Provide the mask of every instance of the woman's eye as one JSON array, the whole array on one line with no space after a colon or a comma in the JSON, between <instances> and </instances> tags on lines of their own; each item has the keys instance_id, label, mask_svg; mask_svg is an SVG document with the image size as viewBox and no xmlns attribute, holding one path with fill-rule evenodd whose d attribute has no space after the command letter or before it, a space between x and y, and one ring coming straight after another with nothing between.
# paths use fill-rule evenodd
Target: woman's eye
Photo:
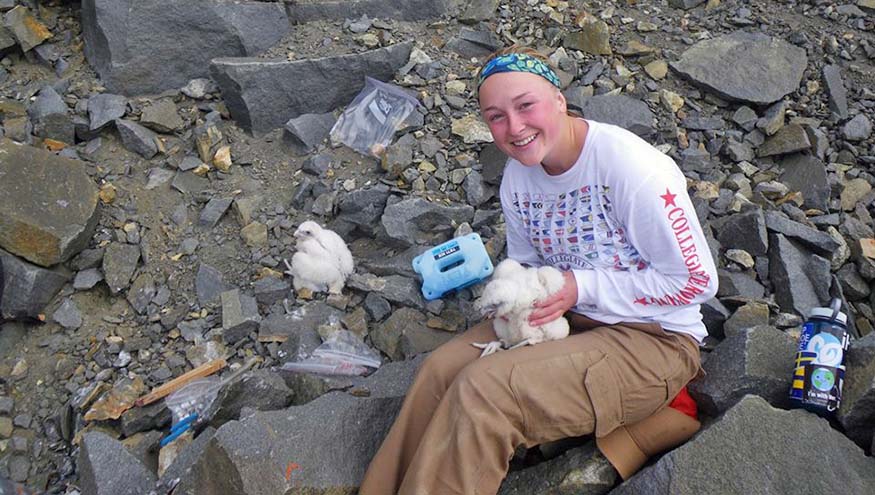
<instances>
[{"instance_id":1,"label":"woman's eye","mask_svg":"<svg viewBox=\"0 0 875 495\"><path fill-rule=\"evenodd\" d=\"M489 116L488 119L489 122L495 122L501 119L503 116L499 114L494 114L496 115Z\"/></svg>"},{"instance_id":2,"label":"woman's eye","mask_svg":"<svg viewBox=\"0 0 875 495\"><path fill-rule=\"evenodd\" d=\"M524 102L520 104L520 109L526 109L530 108L533 104L532 102Z\"/></svg>"}]
</instances>

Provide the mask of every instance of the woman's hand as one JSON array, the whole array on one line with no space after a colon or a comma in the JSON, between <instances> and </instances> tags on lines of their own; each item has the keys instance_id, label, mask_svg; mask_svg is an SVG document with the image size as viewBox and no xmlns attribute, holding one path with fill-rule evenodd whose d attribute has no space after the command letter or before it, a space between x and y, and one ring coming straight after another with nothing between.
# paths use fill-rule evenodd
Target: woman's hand
<instances>
[{"instance_id":1,"label":"woman's hand","mask_svg":"<svg viewBox=\"0 0 875 495\"><path fill-rule=\"evenodd\" d=\"M546 324L564 315L565 312L576 305L578 297L577 283L574 274L570 271L562 272L565 279L565 283L562 289L545 299L537 302L534 305L535 310L530 314L529 320L529 324L533 326L538 326Z\"/></svg>"}]
</instances>

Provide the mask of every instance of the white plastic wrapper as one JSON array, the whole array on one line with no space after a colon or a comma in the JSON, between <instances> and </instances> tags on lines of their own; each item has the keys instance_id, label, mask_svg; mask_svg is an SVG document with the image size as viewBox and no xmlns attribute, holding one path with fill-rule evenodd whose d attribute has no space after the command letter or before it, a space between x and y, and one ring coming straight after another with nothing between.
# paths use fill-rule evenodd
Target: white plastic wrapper
<instances>
[{"instance_id":1,"label":"white plastic wrapper","mask_svg":"<svg viewBox=\"0 0 875 495\"><path fill-rule=\"evenodd\" d=\"M417 100L398 87L366 76L364 87L339 118L330 132L330 138L333 144L344 144L362 154L379 157L390 143L396 130L419 104Z\"/></svg>"},{"instance_id":2,"label":"white plastic wrapper","mask_svg":"<svg viewBox=\"0 0 875 495\"><path fill-rule=\"evenodd\" d=\"M285 363L280 369L291 371L323 374L344 375L361 375L381 365L381 359L378 353L369 347L357 335L345 330L339 330L333 334L314 350L311 356L299 361Z\"/></svg>"}]
</instances>

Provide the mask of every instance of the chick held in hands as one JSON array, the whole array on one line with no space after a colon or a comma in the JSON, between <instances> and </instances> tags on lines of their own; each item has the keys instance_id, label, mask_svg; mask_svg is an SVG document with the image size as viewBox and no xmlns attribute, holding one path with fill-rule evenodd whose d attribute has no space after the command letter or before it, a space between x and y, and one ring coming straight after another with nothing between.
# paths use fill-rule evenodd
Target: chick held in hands
<instances>
[{"instance_id":1,"label":"chick held in hands","mask_svg":"<svg viewBox=\"0 0 875 495\"><path fill-rule=\"evenodd\" d=\"M352 255L343 239L334 231L324 228L312 221L304 221L293 234L297 238L296 247L297 252L293 255L291 264L284 260L288 269L285 273L293 277L293 285L295 290L307 289L313 292L322 292L326 291L332 294L340 294L348 277L354 270L354 263Z\"/></svg>"},{"instance_id":2,"label":"chick held in hands","mask_svg":"<svg viewBox=\"0 0 875 495\"><path fill-rule=\"evenodd\" d=\"M483 350L481 357L494 353L501 349L509 349L563 338L569 335L569 325L566 319L561 316L536 326L531 324L530 317L536 309L535 304L546 299L560 291L565 286L565 277L562 272L552 267L528 268L511 259L506 259L497 266L491 279L484 289L483 293L476 303L476 307L485 316L494 318L493 329L500 340L487 343L476 343L471 344Z\"/></svg>"}]
</instances>

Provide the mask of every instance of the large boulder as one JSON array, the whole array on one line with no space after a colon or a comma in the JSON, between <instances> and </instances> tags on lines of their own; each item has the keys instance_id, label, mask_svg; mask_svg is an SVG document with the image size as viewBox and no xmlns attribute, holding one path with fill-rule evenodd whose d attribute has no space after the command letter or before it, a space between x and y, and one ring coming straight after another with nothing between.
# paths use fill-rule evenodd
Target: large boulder
<instances>
[{"instance_id":1,"label":"large boulder","mask_svg":"<svg viewBox=\"0 0 875 495\"><path fill-rule=\"evenodd\" d=\"M341 106L347 105L364 86L366 76L385 81L392 79L396 71L408 61L413 44L406 42L361 53L292 61L281 59L243 58L218 58L211 63L211 74L218 84L223 98L234 120L245 129L254 133L264 133L283 126L292 118L305 114L330 112Z\"/></svg>"},{"instance_id":2,"label":"large boulder","mask_svg":"<svg viewBox=\"0 0 875 495\"><path fill-rule=\"evenodd\" d=\"M70 277L68 273L60 266L49 269L37 266L29 263L0 249L0 320L7 319L37 319L46 305L53 299Z\"/></svg>"},{"instance_id":3,"label":"large boulder","mask_svg":"<svg viewBox=\"0 0 875 495\"><path fill-rule=\"evenodd\" d=\"M48 267L67 260L84 249L94 232L98 219L98 190L88 175L83 162L58 156L44 150L3 139L0 143L0 247L40 266Z\"/></svg>"},{"instance_id":4,"label":"large boulder","mask_svg":"<svg viewBox=\"0 0 875 495\"><path fill-rule=\"evenodd\" d=\"M673 69L696 84L714 92L724 98L760 105L765 105L775 102L798 88L807 63L807 57L804 49L760 33L738 31L731 34L700 42L683 53L679 61L670 64Z\"/></svg>"},{"instance_id":5,"label":"large boulder","mask_svg":"<svg viewBox=\"0 0 875 495\"><path fill-rule=\"evenodd\" d=\"M764 398L774 405L785 407L789 406L789 392L793 370L793 358L796 348L794 340L788 335L773 327L765 326L759 326L739 331L726 339L710 354L703 366L706 373L705 377L690 384L690 391L704 414L711 416L716 416L724 412L745 395L756 394Z\"/></svg>"},{"instance_id":6,"label":"large boulder","mask_svg":"<svg viewBox=\"0 0 875 495\"><path fill-rule=\"evenodd\" d=\"M293 23L303 23L320 20L341 20L358 18L364 15L370 18L405 20L409 21L435 19L450 11L454 0L321 0L313 2L291 2L288 7L290 19Z\"/></svg>"},{"instance_id":7,"label":"large boulder","mask_svg":"<svg viewBox=\"0 0 875 495\"><path fill-rule=\"evenodd\" d=\"M87 60L100 76L103 83L110 91L129 95L159 92L184 86L192 79L207 77L210 60L218 57L254 55L272 46L290 31L290 25L282 3L252 1L190 0L183 2L172 0L82 0L82 28Z\"/></svg>"},{"instance_id":8,"label":"large boulder","mask_svg":"<svg viewBox=\"0 0 875 495\"><path fill-rule=\"evenodd\" d=\"M863 495L875 493L875 461L840 433L832 429L826 421L808 412L800 410L788 411L773 408L760 397L747 396L725 414L719 421L701 432L688 443L668 453L652 466L646 468L612 491L611 495L629 495L646 493L650 495L693 495L707 492L728 495L805 493L810 494L842 493L848 495Z\"/></svg>"},{"instance_id":9,"label":"large boulder","mask_svg":"<svg viewBox=\"0 0 875 495\"><path fill-rule=\"evenodd\" d=\"M256 412L239 421L231 421L219 429L201 457L181 480L174 493L181 495L258 495L271 493L354 494L367 466L395 418L412 379L414 361L386 365L366 379L356 379L356 390L369 392L369 397L355 397L344 392L331 392L309 403L279 411Z\"/></svg>"}]
</instances>

